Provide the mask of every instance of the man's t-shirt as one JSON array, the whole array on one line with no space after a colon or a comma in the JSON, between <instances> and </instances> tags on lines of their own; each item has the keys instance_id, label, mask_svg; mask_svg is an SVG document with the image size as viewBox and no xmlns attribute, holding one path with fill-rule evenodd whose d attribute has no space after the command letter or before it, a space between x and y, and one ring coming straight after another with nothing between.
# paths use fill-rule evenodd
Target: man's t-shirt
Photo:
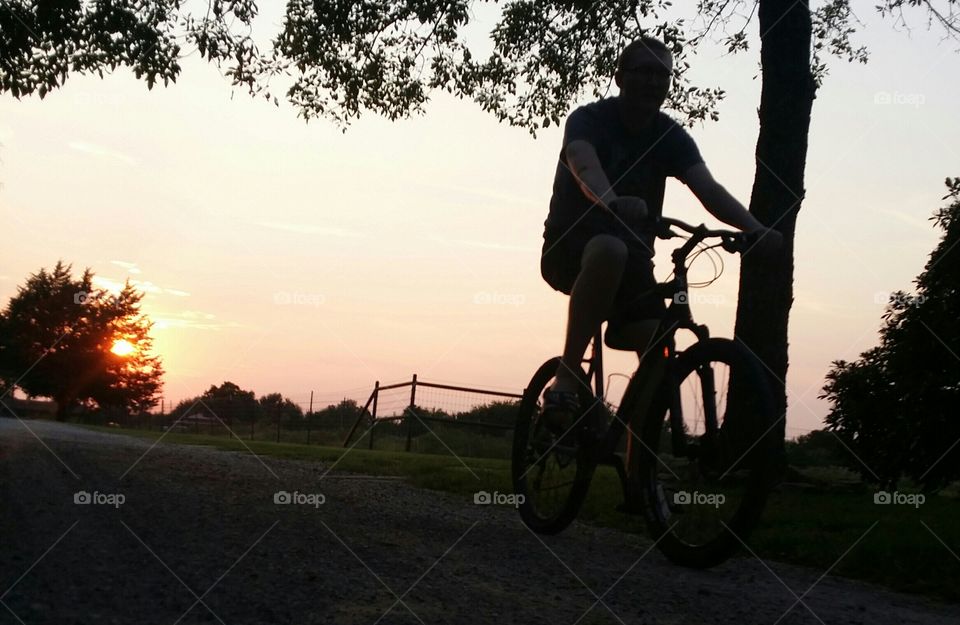
<instances>
[{"instance_id":1,"label":"man's t-shirt","mask_svg":"<svg viewBox=\"0 0 960 625\"><path fill-rule=\"evenodd\" d=\"M685 129L664 113L659 111L653 122L638 136L629 135L619 116L617 97L611 97L577 108L568 117L556 172L548 217L545 223L545 239L560 236L573 227L609 231L610 221L614 219L586 197L566 163L566 147L574 140L585 140L595 148L601 165L617 194L641 197L646 201L650 216L661 216L666 176L682 179L684 172L690 167L703 161L695 142ZM652 250L653 236L647 247Z\"/></svg>"}]
</instances>

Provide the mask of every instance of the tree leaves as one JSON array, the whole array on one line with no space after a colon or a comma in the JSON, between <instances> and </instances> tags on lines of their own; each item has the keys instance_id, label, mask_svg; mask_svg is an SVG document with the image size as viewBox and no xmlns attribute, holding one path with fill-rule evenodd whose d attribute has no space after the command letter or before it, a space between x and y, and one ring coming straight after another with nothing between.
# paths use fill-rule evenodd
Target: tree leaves
<instances>
[{"instance_id":1,"label":"tree leaves","mask_svg":"<svg viewBox=\"0 0 960 625\"><path fill-rule=\"evenodd\" d=\"M180 72L181 41L202 48L201 54L210 61L219 63L229 58L234 64L232 73L243 77L248 86L256 82L247 68L260 58L247 33L235 33L231 25L236 22L248 27L257 10L253 0L211 0L211 11L216 15L214 19L198 19L184 10L182 0L100 0L86 4L75 0L7 0L0 8L0 90L18 97L35 93L41 97L61 86L72 73L102 75L121 67L128 67L151 88L160 81L165 85L175 81Z\"/></svg>"},{"instance_id":2,"label":"tree leaves","mask_svg":"<svg viewBox=\"0 0 960 625\"><path fill-rule=\"evenodd\" d=\"M51 272L44 269L30 276L0 315L0 374L8 384L15 384L30 395L50 397L57 401L61 410L82 401L91 400L102 406L115 406L135 413L156 405L163 370L159 357L151 354L152 339L149 334L151 323L139 310L143 295L128 283L116 296L93 286L93 272L86 270L79 279L73 279L71 267L59 261ZM138 347L134 354L121 358L110 353L114 340L124 338Z\"/></svg>"},{"instance_id":3,"label":"tree leaves","mask_svg":"<svg viewBox=\"0 0 960 625\"><path fill-rule=\"evenodd\" d=\"M212 0L204 16L191 14L178 0L104 0L87 5L71 0L55 3L21 0L0 13L0 89L18 97L35 93L42 97L62 84L70 73L105 73L126 65L150 87L177 81L182 46L194 47L202 57L223 67L232 84L276 101L270 90L271 79L291 75L294 82L285 88L287 97L304 118L325 117L345 126L368 110L393 120L421 112L434 88L474 101L502 120L531 130L558 124L573 101L588 93L598 96L608 93L617 56L625 43L643 31L673 39L678 51L683 49L679 26L666 22L641 30L640 18L650 21L668 2L617 0L596 11L596 2L517 0L503 3L503 16L490 33L494 51L483 61L471 53L464 33L472 18L468 0L405 0L397 1L291 0L271 51L263 55L254 44L249 32L258 9L252 0ZM723 93L714 89L679 89L674 103L682 116L704 120ZM682 83L682 65L678 63L677 82Z\"/></svg>"},{"instance_id":4,"label":"tree leaves","mask_svg":"<svg viewBox=\"0 0 960 625\"><path fill-rule=\"evenodd\" d=\"M306 120L323 116L344 128L365 111L393 120L422 112L435 88L472 101L501 120L535 132L559 123L576 100L609 94L617 58L625 43L646 33L668 42L675 56L674 88L667 105L686 124L718 117L717 108L724 95L719 86L691 84L687 78L687 53L718 27L724 31L722 42L730 53L747 50L747 32L760 1L700 0L698 9L703 25L697 29L668 14L671 3L664 0L512 0L497 2L502 14L489 32L490 51L483 59L473 52L472 8L479 3L468 0L288 0L281 29L268 52L258 50L251 33L259 11L254 0L211 0L195 15L182 0L6 0L0 9L0 90L18 97L35 93L41 97L62 85L71 73L106 73L122 66L130 68L150 86L175 82L181 70L179 59L186 49L219 66L234 86L277 103L271 84L279 80L287 98ZM814 36L811 62L818 84L827 71L827 54L866 63L867 51L851 42L858 22L847 0L826 0L813 10ZM877 9L902 20L903 6L920 6L950 34L957 35L956 1L885 0Z\"/></svg>"},{"instance_id":5,"label":"tree leaves","mask_svg":"<svg viewBox=\"0 0 960 625\"><path fill-rule=\"evenodd\" d=\"M853 462L866 478L892 484L904 474L932 490L960 476L960 447L952 447L960 437L960 425L956 418L956 407L960 398L960 330L955 322L960 315L960 257L955 248L960 242L960 178L947 178L949 205L935 212L933 221L944 233L916 282L916 293L912 295L901 291L891 294L884 314L879 346L864 353L854 363L836 362L828 375L822 398L830 399L831 410L826 420L829 426L858 456Z\"/></svg>"}]
</instances>

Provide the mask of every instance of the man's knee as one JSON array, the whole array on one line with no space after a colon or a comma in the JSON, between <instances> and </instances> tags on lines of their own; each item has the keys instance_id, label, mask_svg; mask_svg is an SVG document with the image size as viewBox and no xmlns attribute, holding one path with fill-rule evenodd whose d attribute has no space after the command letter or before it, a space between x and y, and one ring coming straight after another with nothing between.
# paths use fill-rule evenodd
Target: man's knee
<instances>
[{"instance_id":1,"label":"man's knee","mask_svg":"<svg viewBox=\"0 0 960 625\"><path fill-rule=\"evenodd\" d=\"M585 246L581 263L582 268L599 268L607 271L623 269L628 257L628 249L626 243L613 235L602 234L593 237Z\"/></svg>"}]
</instances>

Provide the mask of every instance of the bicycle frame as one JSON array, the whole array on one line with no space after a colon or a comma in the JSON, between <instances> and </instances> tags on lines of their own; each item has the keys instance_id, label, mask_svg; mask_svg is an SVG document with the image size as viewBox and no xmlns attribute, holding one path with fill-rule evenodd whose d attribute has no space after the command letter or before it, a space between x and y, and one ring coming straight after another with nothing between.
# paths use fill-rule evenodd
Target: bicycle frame
<instances>
[{"instance_id":1,"label":"bicycle frame","mask_svg":"<svg viewBox=\"0 0 960 625\"><path fill-rule=\"evenodd\" d=\"M686 259L699 243L711 236L721 237L723 248L730 250L745 241L740 234L727 231L710 231L703 225L693 228L679 221L662 218L655 223L661 229L656 233L661 239L677 236L669 227L676 226L688 231L692 236L680 247L673 251L674 279L657 285L652 292L671 301L659 323L656 338L646 351L647 357L642 359L628 384L616 414L595 452L595 463L613 466L619 475L627 502L631 499L624 459L615 452L627 425L631 424L635 431L642 426L653 407L663 407L669 401L673 454L679 457L694 453L684 436L682 406L677 386L674 382L676 355L674 336L678 330L690 330L699 342L709 338L709 327L694 322L689 304ZM588 364L587 381L592 377L596 396L604 399L604 389L602 353L602 333L599 327L593 338L590 358L583 361ZM704 434L709 439L718 432L718 418L715 401L704 401ZM705 397L715 397L715 382L712 368L698 370ZM651 379L651 369L661 353L667 361L659 379ZM656 385L645 407L636 406L637 400L648 390L648 385ZM667 389L674 391L672 397L664 398L662 394Z\"/></svg>"},{"instance_id":2,"label":"bicycle frame","mask_svg":"<svg viewBox=\"0 0 960 625\"><path fill-rule=\"evenodd\" d=\"M672 278L656 285L640 297L662 297L670 300L660 319L625 328L609 339L617 349L644 350L614 416L605 401L602 327L595 328L590 357L576 364L579 373L587 362L586 388L578 389L579 405L584 408L576 421L561 433L546 413L554 399L547 392L563 358L553 357L539 366L526 389L517 416L511 464L515 492L531 496L518 507L525 524L537 533L554 534L569 526L581 509L598 465L615 467L623 490L622 513L645 515L650 532L660 550L672 561L689 566L706 567L722 562L741 545L738 534L746 534L757 524L768 490L767 483L773 457L765 445L750 453L760 440L765 440L769 427L755 440L737 437L737 427L719 429L718 420L740 422L739 412L717 415L725 400L717 395L716 384L725 380L725 367L729 367L731 378L743 379L756 389L757 417L743 416L744 435L759 433L746 427L773 421L774 403L762 371L745 348L732 340L711 338L707 326L695 323L691 312L686 265L701 252L721 246L728 252L747 252L751 237L735 232L690 225L662 218L651 221L659 239L679 236L673 227L691 234L672 254L674 270ZM701 485L719 483L736 467L737 475L713 490L732 495L731 505L720 514L718 505L694 510L689 499L677 497L687 488L696 494ZM696 339L692 346L678 352L674 340L679 330L689 330ZM619 449L625 429L630 432L625 455ZM695 387L692 408L688 403L688 382ZM646 347L621 340L628 337L649 343ZM672 432L670 438L663 435L665 417ZM683 411L696 423L686 429ZM643 339L650 325L658 333ZM719 240L700 245L708 236ZM701 511L709 514L704 527ZM741 441L747 452L739 456ZM715 365L721 368L714 381Z\"/></svg>"}]
</instances>

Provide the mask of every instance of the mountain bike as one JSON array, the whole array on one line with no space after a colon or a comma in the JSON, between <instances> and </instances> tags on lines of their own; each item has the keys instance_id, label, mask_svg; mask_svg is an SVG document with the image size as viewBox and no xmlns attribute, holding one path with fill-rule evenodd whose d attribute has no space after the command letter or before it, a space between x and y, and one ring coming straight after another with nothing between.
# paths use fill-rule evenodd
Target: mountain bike
<instances>
[{"instance_id":1,"label":"mountain bike","mask_svg":"<svg viewBox=\"0 0 960 625\"><path fill-rule=\"evenodd\" d=\"M578 515L598 465L614 466L623 492L622 512L645 515L647 528L659 549L674 563L697 568L711 567L733 556L759 521L776 473L778 445L774 403L769 381L757 357L740 341L710 337L708 328L693 321L688 292L688 266L698 255L718 247L730 253L744 253L754 242L748 234L724 230L712 230L661 216L650 225L659 239L689 236L672 254L673 277L655 287L656 294L670 300L652 343L647 348L617 407L607 402L604 392L601 327L594 336L587 371L580 370L580 416L567 432L556 434L541 423L542 396L554 377L560 358L551 358L538 369L524 391L515 425L512 456L512 477L522 519L533 531L552 535L565 529ZM687 349L676 350L674 337L680 329L692 332L696 341ZM736 401L728 402L732 390Z\"/></svg>"}]
</instances>

